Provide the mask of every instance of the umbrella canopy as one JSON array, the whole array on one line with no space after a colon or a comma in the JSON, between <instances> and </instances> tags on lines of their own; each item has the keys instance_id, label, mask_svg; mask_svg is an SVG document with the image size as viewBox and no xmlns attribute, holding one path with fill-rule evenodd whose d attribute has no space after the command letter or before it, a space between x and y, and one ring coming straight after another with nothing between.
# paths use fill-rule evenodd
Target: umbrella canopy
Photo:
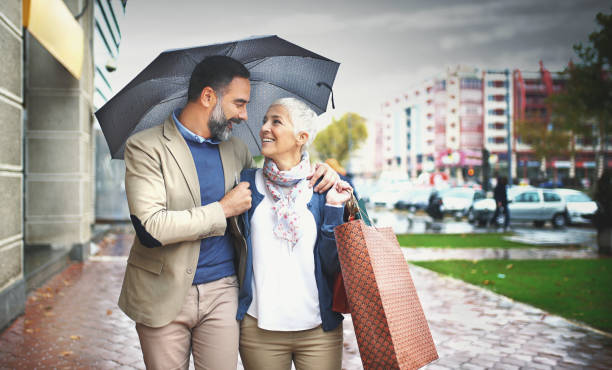
<instances>
[{"instance_id":1,"label":"umbrella canopy","mask_svg":"<svg viewBox=\"0 0 612 370\"><path fill-rule=\"evenodd\" d=\"M225 43L191 48L170 50L163 52L118 93L95 113L100 124L113 158L122 159L126 140L131 135L142 130L162 123L175 109L182 108L187 102L187 92L191 74L196 65L206 57L213 55L225 55L242 62L251 73L251 100L247 107L248 122L233 127L233 135L242 139L248 146L253 155L259 155L261 145L258 133L268 106L276 99L286 97L295 97L305 102L319 115L326 110L329 97L339 64L276 36L256 37Z\"/></svg>"}]
</instances>

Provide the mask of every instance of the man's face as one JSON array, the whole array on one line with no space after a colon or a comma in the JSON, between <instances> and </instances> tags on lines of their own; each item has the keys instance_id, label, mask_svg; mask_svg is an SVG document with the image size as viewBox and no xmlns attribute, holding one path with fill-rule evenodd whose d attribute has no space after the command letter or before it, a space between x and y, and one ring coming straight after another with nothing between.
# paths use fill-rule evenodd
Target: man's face
<instances>
[{"instance_id":1,"label":"man's face","mask_svg":"<svg viewBox=\"0 0 612 370\"><path fill-rule=\"evenodd\" d=\"M222 141L228 140L231 134L233 124L238 124L248 119L246 106L250 99L250 83L247 78L236 77L225 87L223 96L218 99L216 105L211 114L208 124L212 137Z\"/></svg>"}]
</instances>

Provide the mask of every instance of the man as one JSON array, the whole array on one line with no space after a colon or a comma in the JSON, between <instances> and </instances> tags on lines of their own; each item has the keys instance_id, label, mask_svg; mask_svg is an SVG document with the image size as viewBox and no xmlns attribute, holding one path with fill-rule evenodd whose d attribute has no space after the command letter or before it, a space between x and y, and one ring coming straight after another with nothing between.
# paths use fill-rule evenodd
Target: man
<instances>
[{"instance_id":1,"label":"man","mask_svg":"<svg viewBox=\"0 0 612 370\"><path fill-rule=\"evenodd\" d=\"M498 177L496 186L494 189L494 197L496 204L496 208L494 214L493 219L497 224L497 221L501 211L504 215L504 222L503 227L505 232L508 229L510 218L508 207L507 190L506 186L508 181L506 177ZM502 226L501 224L497 227Z\"/></svg>"},{"instance_id":2,"label":"man","mask_svg":"<svg viewBox=\"0 0 612 370\"><path fill-rule=\"evenodd\" d=\"M190 80L187 105L180 111L176 111L162 124L138 133L128 139L124 155L126 166L126 191L133 225L137 236L131 249L119 301L120 308L135 321L146 367L154 369L187 368L192 352L196 369L237 369L239 324L236 320L238 287L243 278L246 258L246 244L234 218L251 207L251 192L246 182L235 185L242 169L253 166L252 158L245 144L230 136L233 125L248 120L246 107L250 97L249 71L239 62L223 55L207 58L195 67ZM339 177L326 166L319 166L311 179L311 184L323 177L315 190L322 191L333 185Z\"/></svg>"}]
</instances>

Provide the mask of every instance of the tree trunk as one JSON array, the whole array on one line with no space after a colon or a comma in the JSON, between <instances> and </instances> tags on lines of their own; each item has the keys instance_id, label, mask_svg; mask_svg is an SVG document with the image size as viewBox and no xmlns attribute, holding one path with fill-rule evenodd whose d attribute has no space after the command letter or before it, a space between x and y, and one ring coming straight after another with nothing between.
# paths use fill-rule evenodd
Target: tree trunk
<instances>
[{"instance_id":1,"label":"tree trunk","mask_svg":"<svg viewBox=\"0 0 612 370\"><path fill-rule=\"evenodd\" d=\"M612 229L608 228L607 229L599 230L597 235L598 247L598 253L604 255L610 255L612 252Z\"/></svg>"}]
</instances>

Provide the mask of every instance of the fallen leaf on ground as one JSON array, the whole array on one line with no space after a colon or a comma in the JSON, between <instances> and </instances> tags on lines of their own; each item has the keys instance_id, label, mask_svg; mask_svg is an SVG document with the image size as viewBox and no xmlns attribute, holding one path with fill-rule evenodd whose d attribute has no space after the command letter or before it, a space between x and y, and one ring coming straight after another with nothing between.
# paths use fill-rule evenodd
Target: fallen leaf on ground
<instances>
[{"instance_id":1,"label":"fallen leaf on ground","mask_svg":"<svg viewBox=\"0 0 612 370\"><path fill-rule=\"evenodd\" d=\"M71 351L62 351L60 354L61 356L66 357L71 355L74 353Z\"/></svg>"},{"instance_id":2,"label":"fallen leaf on ground","mask_svg":"<svg viewBox=\"0 0 612 370\"><path fill-rule=\"evenodd\" d=\"M26 329L25 332L30 334L34 332L34 330L32 329Z\"/></svg>"},{"instance_id":3,"label":"fallen leaf on ground","mask_svg":"<svg viewBox=\"0 0 612 370\"><path fill-rule=\"evenodd\" d=\"M76 335L72 335L71 334L70 339L75 340L80 340L81 338L80 336Z\"/></svg>"},{"instance_id":4,"label":"fallen leaf on ground","mask_svg":"<svg viewBox=\"0 0 612 370\"><path fill-rule=\"evenodd\" d=\"M508 264L506 267L506 269L512 269L513 268L513 264Z\"/></svg>"},{"instance_id":5,"label":"fallen leaf on ground","mask_svg":"<svg viewBox=\"0 0 612 370\"><path fill-rule=\"evenodd\" d=\"M112 310L108 309L106 312L107 315L111 315L112 314Z\"/></svg>"},{"instance_id":6,"label":"fallen leaf on ground","mask_svg":"<svg viewBox=\"0 0 612 370\"><path fill-rule=\"evenodd\" d=\"M44 315L48 317L54 316L55 314L54 312L48 311L43 313L45 314Z\"/></svg>"},{"instance_id":7,"label":"fallen leaf on ground","mask_svg":"<svg viewBox=\"0 0 612 370\"><path fill-rule=\"evenodd\" d=\"M473 274L477 273L477 270L476 269L472 269L471 272L471 274Z\"/></svg>"}]
</instances>

